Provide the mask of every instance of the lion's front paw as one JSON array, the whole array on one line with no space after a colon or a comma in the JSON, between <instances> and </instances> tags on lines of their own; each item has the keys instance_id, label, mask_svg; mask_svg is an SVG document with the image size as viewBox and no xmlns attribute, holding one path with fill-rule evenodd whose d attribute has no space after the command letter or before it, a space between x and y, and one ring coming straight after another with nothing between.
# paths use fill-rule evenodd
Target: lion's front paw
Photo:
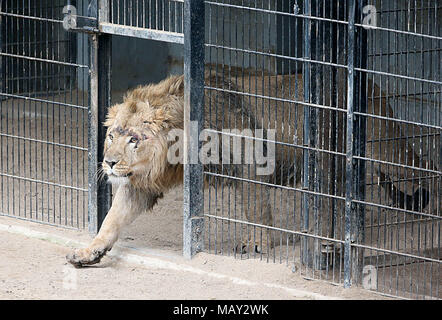
<instances>
[{"instance_id":1,"label":"lion's front paw","mask_svg":"<svg viewBox=\"0 0 442 320\"><path fill-rule=\"evenodd\" d=\"M105 255L108 250L104 249L93 249L88 248L84 249L79 249L75 250L66 256L67 261L73 265L77 268L80 268L87 265L92 265L100 262L101 258Z\"/></svg>"}]
</instances>

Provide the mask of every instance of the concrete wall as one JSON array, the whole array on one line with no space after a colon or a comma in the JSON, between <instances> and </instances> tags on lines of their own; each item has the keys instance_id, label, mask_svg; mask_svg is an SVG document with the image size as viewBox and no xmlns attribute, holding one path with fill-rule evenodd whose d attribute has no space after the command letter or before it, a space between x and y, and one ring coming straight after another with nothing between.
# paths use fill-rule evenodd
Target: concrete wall
<instances>
[{"instance_id":1,"label":"concrete wall","mask_svg":"<svg viewBox=\"0 0 442 320\"><path fill-rule=\"evenodd\" d=\"M112 71L112 89L117 91L126 90L134 87L140 84L144 84L153 82L157 82L163 79L172 72L179 73L180 69L175 64L182 62L182 45L174 45L156 41L117 36L113 36L112 43L112 56L113 60Z\"/></svg>"}]
</instances>

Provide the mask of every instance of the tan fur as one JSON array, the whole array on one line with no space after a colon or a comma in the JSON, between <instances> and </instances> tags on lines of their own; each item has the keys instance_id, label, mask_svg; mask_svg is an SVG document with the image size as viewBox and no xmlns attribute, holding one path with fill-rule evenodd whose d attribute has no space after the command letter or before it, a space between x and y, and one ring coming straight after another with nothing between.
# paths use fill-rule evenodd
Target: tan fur
<instances>
[{"instance_id":1,"label":"tan fur","mask_svg":"<svg viewBox=\"0 0 442 320\"><path fill-rule=\"evenodd\" d=\"M182 182L184 167L180 164L171 165L167 159L167 152L171 142L167 142L167 134L172 129L183 129L184 107L183 76L172 76L157 84L139 87L129 92L122 103L109 108L105 124L108 128L104 151L105 155L103 170L118 188L112 206L98 234L88 248L75 251L67 257L69 262L77 266L82 266L99 262L101 258L113 245L117 239L122 227L130 223L141 213L152 209L159 197L172 187ZM303 146L302 135L304 106L287 100L303 101L302 76L294 77L283 76L273 77L266 77L264 81L253 81L254 77L237 79L235 84L216 75L207 74L205 84L235 91L243 91L262 96L270 96L279 98L275 101L256 97L245 98L239 95L217 90L206 91L205 104L206 122L204 127L219 130L226 128L234 129L257 128L277 129L276 140ZM276 170L272 176L256 176L248 165L212 166L207 169L253 180L281 184L299 183L302 164L302 149L284 146L276 146ZM262 198L251 204L246 195L241 195L244 200L242 206L247 220L271 226L273 220L269 200L269 192L263 192ZM330 122L331 110L319 110L319 120L321 133L324 137L318 143L319 149L332 150L329 139L331 131ZM385 116L391 113L385 102L379 104L380 89L375 88L373 98L369 100L368 112ZM248 248L262 252L271 245L271 237L258 237L244 240ZM342 130L345 119L344 112L339 112L337 118L338 128L337 137L342 143L335 146L335 151L344 152L344 134ZM343 195L344 189L339 186L344 178L345 158L337 161L338 179L337 195ZM400 147L404 155L402 163L410 165L412 160L417 158L414 151L404 143ZM393 132L391 128L379 126L379 122L368 123L368 134L373 130L372 125L376 126L373 131L387 137ZM319 158L322 168L323 180L328 181L329 154ZM253 194L257 187L254 183L244 182L245 188L240 189ZM389 160L381 154L369 155L380 160ZM342 97L338 101L337 108L345 109ZM297 172L291 172L294 163L298 164ZM252 212L259 212L260 218L255 219ZM131 142L134 136L141 138L135 143ZM293 182L287 181L290 174ZM109 163L115 163L111 169ZM331 101L324 101L327 106ZM345 92L341 85L340 91Z\"/></svg>"}]
</instances>

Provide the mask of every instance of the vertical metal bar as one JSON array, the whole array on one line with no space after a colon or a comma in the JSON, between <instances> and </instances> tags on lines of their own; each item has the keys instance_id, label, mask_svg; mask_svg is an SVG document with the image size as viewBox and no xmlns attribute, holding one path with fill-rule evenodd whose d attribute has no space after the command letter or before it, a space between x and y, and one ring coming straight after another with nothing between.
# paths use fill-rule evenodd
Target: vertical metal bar
<instances>
[{"instance_id":1,"label":"vertical metal bar","mask_svg":"<svg viewBox=\"0 0 442 320\"><path fill-rule=\"evenodd\" d=\"M0 93L6 93L6 72L5 65L6 59L0 54ZM4 49L4 39L3 35L5 30L5 25L7 18L0 15L0 53L3 53ZM5 204L4 195L5 195L4 190L4 184L5 177L1 176L0 181L1 186L0 189L0 196L1 194L0 200L1 204L0 205L0 213L3 214L5 213L4 208L4 202ZM4 151L3 147L6 143L7 146L7 138L2 136L0 138L0 153ZM4 116L0 116L0 133L4 132L3 124L3 120ZM3 104L4 96L0 95L0 110L4 109L3 108ZM0 168L0 173L4 173L4 161L1 161ZM4 10L3 5L3 0L0 0L0 10L2 11ZM20 214L20 205L18 211Z\"/></svg>"},{"instance_id":2,"label":"vertical metal bar","mask_svg":"<svg viewBox=\"0 0 442 320\"><path fill-rule=\"evenodd\" d=\"M347 47L348 71L347 80L348 84L347 93L347 121L346 144L346 190L345 213L345 233L344 256L344 287L348 289L351 285L351 219L354 209L354 203L351 202L354 198L353 180L354 172L353 168L354 152L354 138L353 134L354 114L354 83L355 77L354 73L355 45L355 4L356 0L349 0L348 17L348 38Z\"/></svg>"},{"instance_id":3,"label":"vertical metal bar","mask_svg":"<svg viewBox=\"0 0 442 320\"><path fill-rule=\"evenodd\" d=\"M97 35L95 34L90 37L90 55L89 66L90 70L89 93L89 111L88 115L89 119L88 142L88 185L89 187L88 198L89 232L93 234L97 233L110 207L111 201L111 189L109 185L105 184L98 184L96 172L97 172L99 163L103 161L103 147L106 130L102 125L104 121L107 109L111 103L111 55L112 39L111 35Z\"/></svg>"},{"instance_id":4,"label":"vertical metal bar","mask_svg":"<svg viewBox=\"0 0 442 320\"><path fill-rule=\"evenodd\" d=\"M88 102L89 106L88 113L88 225L89 233L94 234L98 232L98 184L96 178L95 178L98 167L98 124L99 126L98 117L98 36L94 34L89 37L89 68L90 70L89 75Z\"/></svg>"},{"instance_id":5,"label":"vertical metal bar","mask_svg":"<svg viewBox=\"0 0 442 320\"><path fill-rule=\"evenodd\" d=\"M309 60L311 56L311 18L304 18L303 27L304 36L303 43L303 55L304 59ZM309 227L309 196L305 193L302 194L302 210L301 214L302 228L303 232L308 233ZM310 140L310 107L304 107L303 114L304 112L303 137L303 146L309 146ZM310 62L304 63L303 68L304 94L304 102L310 102ZM302 188L307 191L309 187L309 151L303 149L303 167ZM306 237L302 237L301 240L302 264L309 265L309 258L308 243L310 240ZM310 0L306 0L304 3L304 16L311 16L311 5Z\"/></svg>"},{"instance_id":6,"label":"vertical metal bar","mask_svg":"<svg viewBox=\"0 0 442 320\"><path fill-rule=\"evenodd\" d=\"M363 0L350 0L349 5L348 38L348 66L347 119L346 146L346 194L345 217L345 242L344 265L344 287L348 288L353 284L359 284L361 278L362 270L363 250L351 246L352 243L361 243L364 239L364 231L365 209L363 205L356 205L352 200L363 200L365 196L365 164L363 160L355 160L355 156L365 156L366 130L365 117L355 117L354 112L366 112L367 108L367 104L365 94L365 77L361 74L355 75L355 67L366 67L367 59L366 41L367 37L366 31L362 28L357 33L355 29L355 22L357 14L362 8Z\"/></svg>"},{"instance_id":7,"label":"vertical metal bar","mask_svg":"<svg viewBox=\"0 0 442 320\"><path fill-rule=\"evenodd\" d=\"M359 202L355 207L353 214L355 215L352 227L352 237L351 241L360 244L365 240L365 205ZM357 84L355 91L355 110L361 113L367 113L367 78L365 72L361 72L354 76ZM355 65L360 68L366 69L368 56L367 47L367 30L361 27L355 34L355 41L356 45L355 56ZM355 118L354 134L355 138L354 144L355 154L360 157L365 157L366 153L366 117L358 115L357 122ZM366 184L366 164L365 160L359 160L353 163L356 175L354 181L355 198L360 201L365 200ZM357 284L361 283L364 250L361 248L354 247L352 257L352 283ZM368 0L358 0L357 10L358 16L362 20L362 9L366 4Z\"/></svg>"},{"instance_id":8,"label":"vertical metal bar","mask_svg":"<svg viewBox=\"0 0 442 320\"><path fill-rule=\"evenodd\" d=\"M98 16L99 22L110 22L110 16L109 0L99 0Z\"/></svg>"},{"instance_id":9,"label":"vertical metal bar","mask_svg":"<svg viewBox=\"0 0 442 320\"><path fill-rule=\"evenodd\" d=\"M183 255L187 258L191 258L198 252L203 250L204 244L203 189L203 168L198 159L193 159L198 154L201 147L199 140L199 135L203 127L204 117L204 8L204 0L186 0L184 4L184 82L185 86L184 99L184 175L183 236Z\"/></svg>"},{"instance_id":10,"label":"vertical metal bar","mask_svg":"<svg viewBox=\"0 0 442 320\"><path fill-rule=\"evenodd\" d=\"M98 36L98 119L98 142L97 159L98 163L103 162L104 154L103 154L106 129L103 125L107 112L107 108L111 107L111 89L112 67L112 35L106 34L102 34ZM111 205L112 193L110 184L102 182L98 186L98 196L97 200L98 210L97 224L99 229Z\"/></svg>"},{"instance_id":11,"label":"vertical metal bar","mask_svg":"<svg viewBox=\"0 0 442 320\"><path fill-rule=\"evenodd\" d=\"M321 94L321 85L323 81L323 67L316 63L311 64L310 84L311 86L310 92L311 98L311 103L322 105L324 103ZM311 39L310 37L312 50L311 55L313 61L320 61L323 53L321 46L325 40L322 30L324 25L324 21L315 21L312 26ZM318 194L320 186L319 175L320 168L319 168L321 153L314 151L309 154L309 190L312 190ZM320 148L319 143L319 112L318 108L310 108L310 121L309 126L310 135L309 148ZM320 227L322 218L318 211L320 201L319 196L315 195L310 197L310 206L312 204L314 233L317 235L323 235ZM313 255L313 266L315 270L320 270L324 264L321 260L321 256L320 240L316 239L312 239L312 244L311 248ZM313 16L320 16L324 8L324 3L320 0L313 1L314 9Z\"/></svg>"}]
</instances>

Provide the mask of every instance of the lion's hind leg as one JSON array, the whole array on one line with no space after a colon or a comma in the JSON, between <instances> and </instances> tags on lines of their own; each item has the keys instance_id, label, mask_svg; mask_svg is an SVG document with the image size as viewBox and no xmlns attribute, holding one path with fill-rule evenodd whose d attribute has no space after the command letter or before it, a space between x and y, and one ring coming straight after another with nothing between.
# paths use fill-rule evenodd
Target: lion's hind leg
<instances>
[{"instance_id":1,"label":"lion's hind leg","mask_svg":"<svg viewBox=\"0 0 442 320\"><path fill-rule=\"evenodd\" d=\"M243 218L245 218L245 226L241 242L234 248L237 252L242 254L269 253L273 245L273 235L269 227L273 225L273 218L269 199L270 195L270 191L268 187L251 182L249 182L244 184L241 194L242 198L242 204Z\"/></svg>"}]
</instances>

